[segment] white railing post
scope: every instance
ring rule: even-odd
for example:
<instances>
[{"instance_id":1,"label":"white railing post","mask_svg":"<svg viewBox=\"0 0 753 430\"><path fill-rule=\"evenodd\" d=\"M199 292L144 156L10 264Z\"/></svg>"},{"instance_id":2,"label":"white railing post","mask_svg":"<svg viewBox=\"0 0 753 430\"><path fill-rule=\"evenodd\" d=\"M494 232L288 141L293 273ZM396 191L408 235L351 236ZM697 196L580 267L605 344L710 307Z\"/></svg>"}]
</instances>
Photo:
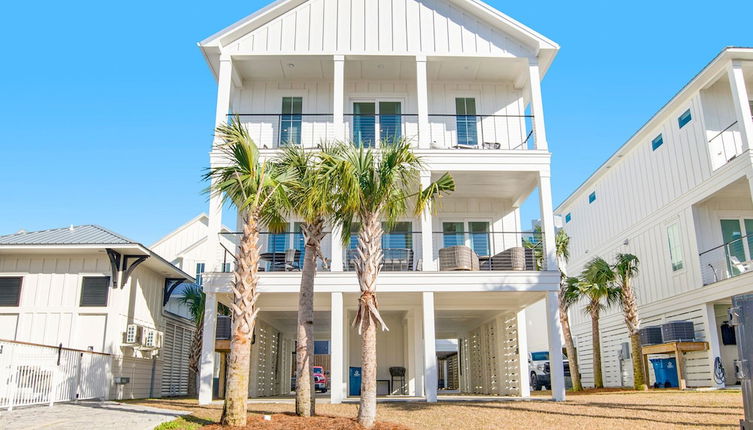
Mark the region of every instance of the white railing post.
<instances>
[{"instance_id":1,"label":"white railing post","mask_svg":"<svg viewBox=\"0 0 753 430\"><path fill-rule=\"evenodd\" d=\"M733 60L728 67L728 75L734 108L739 126L738 128L742 139L742 150L745 151L751 148L753 136L753 120L751 113L742 65L742 62L738 60Z\"/></svg>"},{"instance_id":2,"label":"white railing post","mask_svg":"<svg viewBox=\"0 0 753 430\"><path fill-rule=\"evenodd\" d=\"M535 149L540 150L548 150L547 138L544 123L544 119L543 104L540 83L540 72L537 58L530 58L528 67L529 77L530 103L534 135L535 143Z\"/></svg>"},{"instance_id":3,"label":"white railing post","mask_svg":"<svg viewBox=\"0 0 753 430\"><path fill-rule=\"evenodd\" d=\"M418 119L418 147L422 149L428 149L430 146L430 126L428 112L428 96L427 59L425 55L418 55L416 59L417 108Z\"/></svg>"},{"instance_id":4,"label":"white railing post","mask_svg":"<svg viewBox=\"0 0 753 430\"><path fill-rule=\"evenodd\" d=\"M333 114L334 136L335 140L341 141L345 141L344 110L344 55L334 55L333 60L334 64L333 85Z\"/></svg>"},{"instance_id":5,"label":"white railing post","mask_svg":"<svg viewBox=\"0 0 753 430\"><path fill-rule=\"evenodd\" d=\"M433 224L430 204L426 206L420 217L421 233L422 271L433 271L437 270L433 256ZM431 171L422 171L420 177L421 189L428 187L431 182Z\"/></svg>"},{"instance_id":6,"label":"white railing post","mask_svg":"<svg viewBox=\"0 0 753 430\"><path fill-rule=\"evenodd\" d=\"M199 405L211 404L213 392L213 383L214 361L217 312L217 298L215 292L205 291L206 295L205 303L203 335L200 367L199 384Z\"/></svg>"}]
</instances>

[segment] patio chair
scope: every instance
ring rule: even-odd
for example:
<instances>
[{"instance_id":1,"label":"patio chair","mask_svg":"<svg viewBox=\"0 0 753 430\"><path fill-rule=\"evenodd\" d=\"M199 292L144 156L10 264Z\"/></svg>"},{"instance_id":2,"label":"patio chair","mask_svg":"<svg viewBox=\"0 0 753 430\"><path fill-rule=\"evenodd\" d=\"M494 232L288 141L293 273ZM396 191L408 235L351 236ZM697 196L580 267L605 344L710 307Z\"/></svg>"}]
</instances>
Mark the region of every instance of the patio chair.
<instances>
[{"instance_id":1,"label":"patio chair","mask_svg":"<svg viewBox=\"0 0 753 430\"><path fill-rule=\"evenodd\" d=\"M533 257L532 253L527 253L525 247L511 247L493 256L484 268L490 270L507 270L516 271L533 270L528 266L533 266Z\"/></svg>"},{"instance_id":2,"label":"patio chair","mask_svg":"<svg viewBox=\"0 0 753 430\"><path fill-rule=\"evenodd\" d=\"M440 271L472 271L479 270L479 260L478 256L470 247L462 245L456 245L448 247L439 250L439 261Z\"/></svg>"},{"instance_id":3,"label":"patio chair","mask_svg":"<svg viewBox=\"0 0 753 430\"><path fill-rule=\"evenodd\" d=\"M383 271L407 271L412 270L413 260L413 250L409 248L385 248L383 251Z\"/></svg>"},{"instance_id":4,"label":"patio chair","mask_svg":"<svg viewBox=\"0 0 753 430\"><path fill-rule=\"evenodd\" d=\"M295 271L300 270L299 264L295 255L299 252L295 249L287 249L285 252L285 261L284 263L285 271Z\"/></svg>"},{"instance_id":5,"label":"patio chair","mask_svg":"<svg viewBox=\"0 0 753 430\"><path fill-rule=\"evenodd\" d=\"M731 266L740 272L738 273L744 273L750 271L753 264L753 262L750 261L742 262L735 256L730 256L730 262Z\"/></svg>"}]
</instances>

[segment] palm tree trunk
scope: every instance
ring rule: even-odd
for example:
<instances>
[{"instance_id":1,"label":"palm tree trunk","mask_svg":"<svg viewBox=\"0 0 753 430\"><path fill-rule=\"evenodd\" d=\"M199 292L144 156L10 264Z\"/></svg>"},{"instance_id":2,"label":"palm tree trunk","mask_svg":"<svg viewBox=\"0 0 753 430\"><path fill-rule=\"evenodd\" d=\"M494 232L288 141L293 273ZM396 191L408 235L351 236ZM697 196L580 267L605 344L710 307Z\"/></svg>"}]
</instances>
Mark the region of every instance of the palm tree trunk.
<instances>
[{"instance_id":1,"label":"palm tree trunk","mask_svg":"<svg viewBox=\"0 0 753 430\"><path fill-rule=\"evenodd\" d=\"M189 357L188 397L196 397L198 389L197 385L198 381L199 364L202 346L203 332L203 319L196 322L196 329L192 340L191 349Z\"/></svg>"},{"instance_id":2,"label":"palm tree trunk","mask_svg":"<svg viewBox=\"0 0 753 430\"><path fill-rule=\"evenodd\" d=\"M358 247L359 257L356 262L356 270L361 291L357 315L354 323L359 329L361 336L361 361L362 367L361 394L358 415L358 423L367 428L372 428L376 420L376 386L377 366L376 335L377 323L381 324L383 329L387 329L378 312L378 303L375 295L376 281L380 270L382 258L381 241L383 231L377 214L369 214L362 218L362 223Z\"/></svg>"},{"instance_id":3,"label":"palm tree trunk","mask_svg":"<svg viewBox=\"0 0 753 430\"><path fill-rule=\"evenodd\" d=\"M560 300L560 320L563 332L569 365L573 391L582 391L583 389L580 376L576 352L569 323L568 310L566 305L562 305L564 301Z\"/></svg>"},{"instance_id":4,"label":"palm tree trunk","mask_svg":"<svg viewBox=\"0 0 753 430\"><path fill-rule=\"evenodd\" d=\"M305 241L304 263L301 278L299 297L296 354L296 414L300 416L315 416L315 392L312 379L314 347L314 283L317 270L316 265L316 260L323 233L323 219L316 222L302 225Z\"/></svg>"},{"instance_id":5,"label":"palm tree trunk","mask_svg":"<svg viewBox=\"0 0 753 430\"><path fill-rule=\"evenodd\" d=\"M238 249L237 262L232 289L233 295L233 301L230 307L233 313L232 326L232 336L228 361L226 394L221 419L221 425L236 426L246 425L247 416L247 405L250 365L251 341L253 331L258 310L256 304L258 297L257 287L258 283L259 245L258 214L244 213L243 218L243 232Z\"/></svg>"},{"instance_id":6,"label":"palm tree trunk","mask_svg":"<svg viewBox=\"0 0 753 430\"><path fill-rule=\"evenodd\" d=\"M598 309L599 303L593 304L592 302L591 307L596 309L591 309L592 329L592 338L593 360L593 364L594 384L595 388L603 388L603 380L601 364L600 336L599 321L599 311Z\"/></svg>"},{"instance_id":7,"label":"palm tree trunk","mask_svg":"<svg viewBox=\"0 0 753 430\"><path fill-rule=\"evenodd\" d=\"M636 298L630 282L626 279L621 288L622 304L624 315L630 338L631 352L633 370L634 388L637 390L648 390L642 359L642 353L639 334L640 322L638 311Z\"/></svg>"}]
</instances>

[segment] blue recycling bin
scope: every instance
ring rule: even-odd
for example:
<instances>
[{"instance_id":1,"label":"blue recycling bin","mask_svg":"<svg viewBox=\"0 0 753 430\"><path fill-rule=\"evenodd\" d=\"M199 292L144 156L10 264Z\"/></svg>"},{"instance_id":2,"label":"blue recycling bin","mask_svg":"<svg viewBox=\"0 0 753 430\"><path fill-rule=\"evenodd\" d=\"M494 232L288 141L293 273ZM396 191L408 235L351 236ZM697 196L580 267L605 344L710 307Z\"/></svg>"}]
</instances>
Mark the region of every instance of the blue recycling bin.
<instances>
[{"instance_id":1,"label":"blue recycling bin","mask_svg":"<svg viewBox=\"0 0 753 430\"><path fill-rule=\"evenodd\" d=\"M676 358L664 358L660 359L650 359L654 370L655 380L659 388L675 387L679 387L679 383L677 373Z\"/></svg>"},{"instance_id":2,"label":"blue recycling bin","mask_svg":"<svg viewBox=\"0 0 753 430\"><path fill-rule=\"evenodd\" d=\"M349 396L360 396L361 392L361 373L362 371L361 367L349 367Z\"/></svg>"}]
</instances>

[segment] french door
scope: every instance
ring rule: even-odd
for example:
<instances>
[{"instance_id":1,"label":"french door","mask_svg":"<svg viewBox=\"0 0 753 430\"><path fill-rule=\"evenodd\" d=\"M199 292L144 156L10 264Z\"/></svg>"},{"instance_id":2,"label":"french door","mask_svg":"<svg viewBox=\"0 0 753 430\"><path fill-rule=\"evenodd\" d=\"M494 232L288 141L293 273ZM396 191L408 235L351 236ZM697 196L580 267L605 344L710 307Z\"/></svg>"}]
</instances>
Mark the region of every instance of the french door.
<instances>
[{"instance_id":1,"label":"french door","mask_svg":"<svg viewBox=\"0 0 753 430\"><path fill-rule=\"evenodd\" d=\"M753 248L753 219L720 219L722 236L729 271L735 275L739 274L739 263L751 260L751 251Z\"/></svg>"},{"instance_id":2,"label":"french door","mask_svg":"<svg viewBox=\"0 0 753 430\"><path fill-rule=\"evenodd\" d=\"M402 137L401 116L401 102L397 101L359 101L353 103L353 141L355 145L362 147L376 147L377 140L388 143L396 141Z\"/></svg>"}]
</instances>

